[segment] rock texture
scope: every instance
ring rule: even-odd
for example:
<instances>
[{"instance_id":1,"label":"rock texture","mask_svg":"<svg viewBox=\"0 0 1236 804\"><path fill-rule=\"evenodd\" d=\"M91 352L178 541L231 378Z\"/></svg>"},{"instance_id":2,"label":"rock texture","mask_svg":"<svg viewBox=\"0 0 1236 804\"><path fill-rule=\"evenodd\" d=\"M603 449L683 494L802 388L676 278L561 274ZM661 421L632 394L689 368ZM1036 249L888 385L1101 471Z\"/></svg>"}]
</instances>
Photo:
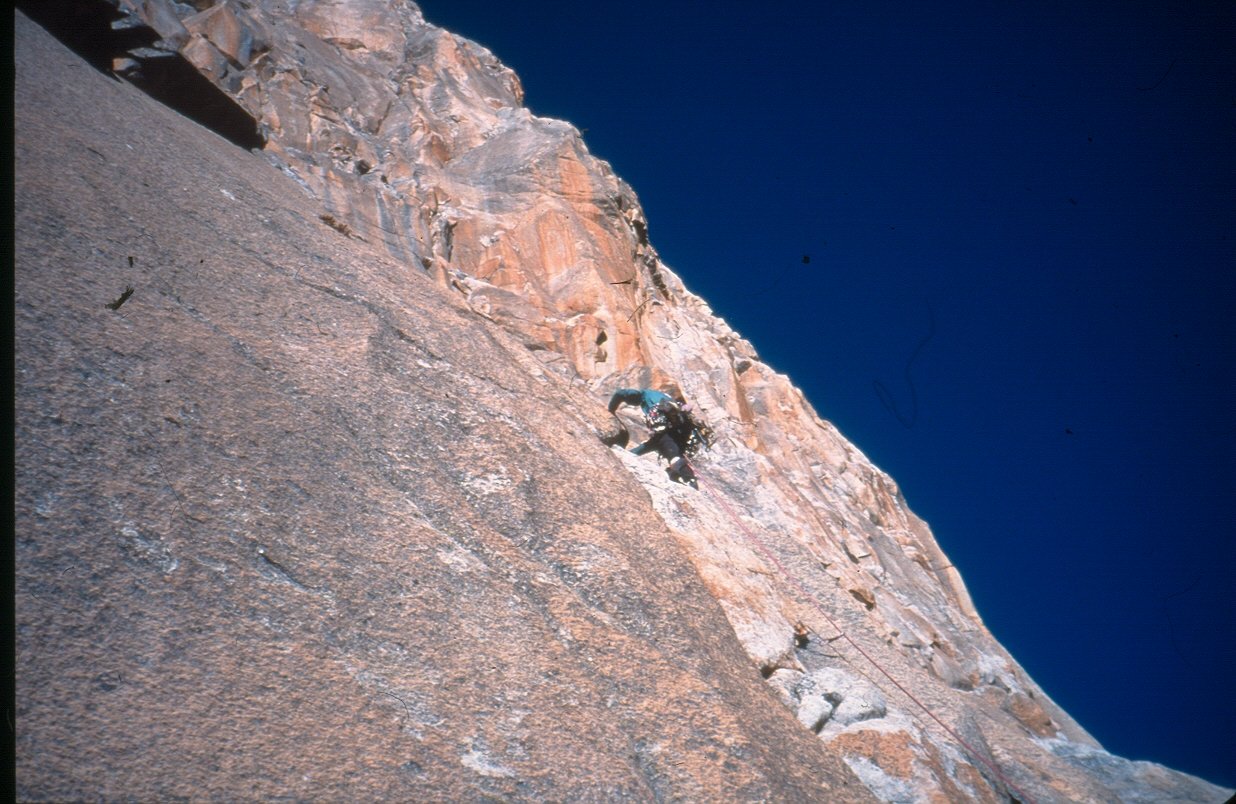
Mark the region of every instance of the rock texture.
<instances>
[{"instance_id":1,"label":"rock texture","mask_svg":"<svg viewBox=\"0 0 1236 804\"><path fill-rule=\"evenodd\" d=\"M807 798L822 785L860 800L865 790L843 763L797 724L761 681L679 547L638 486L591 433L592 401L541 371L522 344L382 249L323 223L322 208L279 170L93 72L19 18L17 111L18 215L18 776L23 800L313 797L320 800L517 797L530 799Z\"/></svg>"},{"instance_id":2,"label":"rock texture","mask_svg":"<svg viewBox=\"0 0 1236 804\"><path fill-rule=\"evenodd\" d=\"M27 800L193 798L678 799L881 801L1221 801L1231 793L1167 768L1110 756L1044 694L984 628L956 572L895 486L659 261L634 192L588 152L574 127L528 114L517 78L483 48L426 23L414 4L387 0L119 1L124 25L148 26L164 53L178 52L255 118L267 147L251 154L88 67L19 15L16 36L18 792ZM672 383L694 400L721 438L700 464L702 493L669 483L656 463L604 446L640 426L614 424L602 404L615 386Z\"/></svg>"}]
</instances>

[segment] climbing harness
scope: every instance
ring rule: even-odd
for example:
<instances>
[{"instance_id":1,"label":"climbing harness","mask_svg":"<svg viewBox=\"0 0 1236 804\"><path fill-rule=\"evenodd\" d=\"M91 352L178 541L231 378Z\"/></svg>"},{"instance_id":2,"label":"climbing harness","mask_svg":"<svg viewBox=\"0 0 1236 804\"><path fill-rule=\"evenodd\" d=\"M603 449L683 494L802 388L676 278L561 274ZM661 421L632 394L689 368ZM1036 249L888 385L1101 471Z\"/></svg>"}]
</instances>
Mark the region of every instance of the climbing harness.
<instances>
[{"instance_id":1,"label":"climbing harness","mask_svg":"<svg viewBox=\"0 0 1236 804\"><path fill-rule=\"evenodd\" d=\"M1009 780L994 763L983 756L903 685L843 629L833 619L817 596L809 592L805 587L775 556L742 521L727 500L706 483L699 483L698 487L722 508L744 534L748 542L768 561L805 601L809 602L835 631L899 690L919 707L957 743L989 770L1010 790L1017 794L1015 801L1034 804L1034 800ZM691 467L698 483L699 474Z\"/></svg>"}]
</instances>

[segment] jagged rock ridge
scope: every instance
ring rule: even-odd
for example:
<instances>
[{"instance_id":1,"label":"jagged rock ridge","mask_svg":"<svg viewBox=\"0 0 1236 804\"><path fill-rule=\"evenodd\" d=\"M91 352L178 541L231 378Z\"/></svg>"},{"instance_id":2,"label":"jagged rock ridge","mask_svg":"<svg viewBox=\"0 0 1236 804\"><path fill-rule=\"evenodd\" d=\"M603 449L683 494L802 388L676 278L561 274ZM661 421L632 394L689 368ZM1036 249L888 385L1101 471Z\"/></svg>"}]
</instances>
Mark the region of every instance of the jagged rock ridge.
<instances>
[{"instance_id":1,"label":"jagged rock ridge","mask_svg":"<svg viewBox=\"0 0 1236 804\"><path fill-rule=\"evenodd\" d=\"M30 694L18 754L30 797L217 794L406 795L415 790L458 795L1001 800L1010 790L840 640L835 623L1033 800L1213 800L1221 791L1175 771L1109 756L1035 685L982 626L961 580L894 485L659 261L634 192L588 152L574 127L523 110L518 79L483 48L429 25L411 2L127 2L119 5L228 92L258 121L268 145L260 157L230 152L195 131L199 160L176 150L184 132L160 117L163 162L185 165L187 188L166 180L138 192L132 178L158 172L156 155L132 148L114 110L83 130L33 141L34 109L76 99L31 69L19 80L19 610L20 677L57 679ZM609 433L600 401L614 386L674 381L702 408L723 439L701 465L709 495L670 485L653 462L606 451L591 435ZM35 179L44 164L83 159L78 185L45 189ZM91 752L83 743L125 718L133 725L117 750ZM219 740L201 744L210 697L224 701ZM752 531L815 601L772 569L746 534ZM55 703L73 701L86 726L71 735ZM84 332L53 313L59 300L90 323ZM113 102L139 116L158 114L130 93ZM176 701L191 691L196 707L176 730ZM86 265L112 285L97 289L66 263ZM299 708L330 724L312 738ZM130 282L137 288L127 304L104 308ZM61 58L28 32L39 60ZM168 766L176 752L190 758L177 779ZM743 668L739 643L768 681ZM76 750L89 758L71 773L63 765ZM590 774L566 773L583 756Z\"/></svg>"}]
</instances>

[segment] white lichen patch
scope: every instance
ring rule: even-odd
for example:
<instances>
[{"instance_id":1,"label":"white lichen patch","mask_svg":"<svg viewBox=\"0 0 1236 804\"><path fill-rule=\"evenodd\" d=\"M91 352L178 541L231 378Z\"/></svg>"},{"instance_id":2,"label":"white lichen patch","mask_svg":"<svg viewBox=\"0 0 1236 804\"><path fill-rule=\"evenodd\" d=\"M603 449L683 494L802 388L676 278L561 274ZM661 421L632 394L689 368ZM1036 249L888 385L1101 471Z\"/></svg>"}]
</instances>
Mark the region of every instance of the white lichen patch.
<instances>
[{"instance_id":1,"label":"white lichen patch","mask_svg":"<svg viewBox=\"0 0 1236 804\"><path fill-rule=\"evenodd\" d=\"M120 529L121 543L122 547L129 556L140 563L153 567L163 574L170 574L178 568L179 562L172 554L170 550L157 535L144 534L131 523L127 523Z\"/></svg>"},{"instance_id":2,"label":"white lichen patch","mask_svg":"<svg viewBox=\"0 0 1236 804\"><path fill-rule=\"evenodd\" d=\"M461 762L464 766L483 776L489 777L508 778L516 775L514 771L498 763L482 750L472 747L468 752L462 755Z\"/></svg>"},{"instance_id":3,"label":"white lichen patch","mask_svg":"<svg viewBox=\"0 0 1236 804\"><path fill-rule=\"evenodd\" d=\"M484 495L495 494L512 485L512 481L503 471L486 473L482 475L471 475L462 481L461 485L473 492Z\"/></svg>"}]
</instances>

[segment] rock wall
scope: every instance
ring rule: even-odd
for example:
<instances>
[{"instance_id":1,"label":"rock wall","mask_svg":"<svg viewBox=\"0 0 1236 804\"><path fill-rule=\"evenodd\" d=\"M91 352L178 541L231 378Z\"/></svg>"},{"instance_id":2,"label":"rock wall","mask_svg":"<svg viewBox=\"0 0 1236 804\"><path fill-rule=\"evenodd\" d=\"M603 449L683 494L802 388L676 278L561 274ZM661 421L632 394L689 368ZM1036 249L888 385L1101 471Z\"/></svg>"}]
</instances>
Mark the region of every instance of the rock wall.
<instances>
[{"instance_id":1,"label":"rock wall","mask_svg":"<svg viewBox=\"0 0 1236 804\"><path fill-rule=\"evenodd\" d=\"M595 404L540 368L523 344L409 265L321 220L325 210L284 173L83 64L20 16L17 21L17 430L16 563L17 775L20 800L314 799L369 800L809 798L823 786L845 799L871 800L853 773L776 703L642 489L593 435Z\"/></svg>"},{"instance_id":2,"label":"rock wall","mask_svg":"<svg viewBox=\"0 0 1236 804\"><path fill-rule=\"evenodd\" d=\"M76 62L20 17L18 35L18 771L26 798L183 796L645 798L1113 801L1221 800L1224 791L1160 766L1112 757L1049 699L984 628L959 576L895 486L659 261L635 193L587 149L572 125L528 114L518 79L482 47L428 24L413 3L379 0L117 1L125 24L149 26L163 52L184 57L253 116L267 146L248 154ZM720 438L699 464L703 492L672 484L656 464L599 443L617 433L602 404L616 386L673 384L698 405Z\"/></svg>"}]
</instances>

